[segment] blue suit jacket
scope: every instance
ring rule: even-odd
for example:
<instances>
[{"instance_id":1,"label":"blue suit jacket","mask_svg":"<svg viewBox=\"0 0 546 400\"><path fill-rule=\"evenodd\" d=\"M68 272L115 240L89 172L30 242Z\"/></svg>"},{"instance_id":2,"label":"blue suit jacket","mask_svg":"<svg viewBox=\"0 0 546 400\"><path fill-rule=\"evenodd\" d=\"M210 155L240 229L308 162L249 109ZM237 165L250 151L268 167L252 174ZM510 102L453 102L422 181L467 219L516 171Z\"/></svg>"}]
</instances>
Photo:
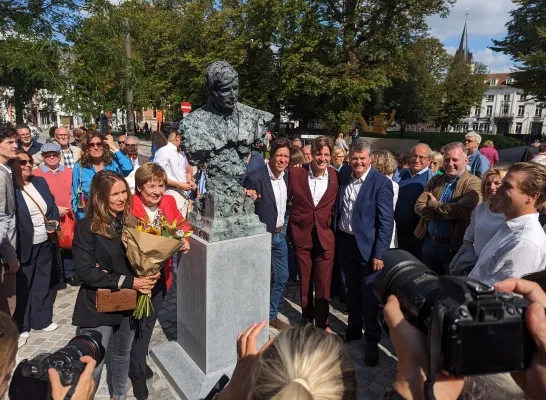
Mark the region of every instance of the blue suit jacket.
<instances>
[{"instance_id":1,"label":"blue suit jacket","mask_svg":"<svg viewBox=\"0 0 546 400\"><path fill-rule=\"evenodd\" d=\"M24 199L21 189L15 186L16 215L17 237L17 254L21 264L28 262L31 254L31 249L33 241L34 232L34 228L28 207ZM47 210L41 210L45 213L48 220L60 221L59 213L53 196L45 179L41 177L32 177L31 182L44 200L47 206Z\"/></svg>"},{"instance_id":2,"label":"blue suit jacket","mask_svg":"<svg viewBox=\"0 0 546 400\"><path fill-rule=\"evenodd\" d=\"M253 189L262 197L255 201L255 211L261 222L265 223L267 231L271 233L275 230L278 213L272 184L266 164L263 164L260 168L247 174L243 186L247 189ZM288 192L288 169L286 169L283 178L286 184Z\"/></svg>"},{"instance_id":3,"label":"blue suit jacket","mask_svg":"<svg viewBox=\"0 0 546 400\"><path fill-rule=\"evenodd\" d=\"M370 167L368 174L358 194L352 214L351 225L362 257L368 262L373 258L381 259L384 252L389 249L394 229L393 186L389 178ZM338 225L341 215L346 188L350 182L352 171L351 165L344 165L339 173L340 189L338 194L335 229L339 229Z\"/></svg>"}]
</instances>

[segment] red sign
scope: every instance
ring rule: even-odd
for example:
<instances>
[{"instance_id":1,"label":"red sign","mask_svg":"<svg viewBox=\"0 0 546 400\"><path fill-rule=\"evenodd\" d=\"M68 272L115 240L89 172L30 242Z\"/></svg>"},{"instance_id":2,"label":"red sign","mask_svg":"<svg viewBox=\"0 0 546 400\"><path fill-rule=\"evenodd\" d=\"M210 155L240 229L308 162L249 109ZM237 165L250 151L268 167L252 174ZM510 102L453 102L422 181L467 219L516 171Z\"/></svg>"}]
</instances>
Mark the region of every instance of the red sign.
<instances>
[{"instance_id":1,"label":"red sign","mask_svg":"<svg viewBox=\"0 0 546 400\"><path fill-rule=\"evenodd\" d=\"M190 113L192 109L191 104L190 102L185 101L181 103L181 111L185 114Z\"/></svg>"}]
</instances>

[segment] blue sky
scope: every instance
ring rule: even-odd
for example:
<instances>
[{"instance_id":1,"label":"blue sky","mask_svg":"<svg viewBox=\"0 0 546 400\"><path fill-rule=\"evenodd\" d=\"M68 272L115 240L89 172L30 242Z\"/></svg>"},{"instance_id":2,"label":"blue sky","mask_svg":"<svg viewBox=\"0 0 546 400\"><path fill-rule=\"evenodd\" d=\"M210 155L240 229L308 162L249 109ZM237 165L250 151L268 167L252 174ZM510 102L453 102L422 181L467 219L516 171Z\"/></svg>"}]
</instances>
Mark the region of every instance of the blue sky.
<instances>
[{"instance_id":1,"label":"blue sky","mask_svg":"<svg viewBox=\"0 0 546 400\"><path fill-rule=\"evenodd\" d=\"M512 63L510 57L500 53L495 53L486 47L493 45L491 39L503 39L506 33L505 24L510 20L509 11L513 9L514 5L511 0L458 0L447 18L443 19L438 16L433 16L428 19L431 35L441 39L449 53L453 54L458 47L465 22L465 14L468 7L468 38L470 50L474 54L474 59L487 65L492 73L497 72L509 72Z\"/></svg>"}]
</instances>

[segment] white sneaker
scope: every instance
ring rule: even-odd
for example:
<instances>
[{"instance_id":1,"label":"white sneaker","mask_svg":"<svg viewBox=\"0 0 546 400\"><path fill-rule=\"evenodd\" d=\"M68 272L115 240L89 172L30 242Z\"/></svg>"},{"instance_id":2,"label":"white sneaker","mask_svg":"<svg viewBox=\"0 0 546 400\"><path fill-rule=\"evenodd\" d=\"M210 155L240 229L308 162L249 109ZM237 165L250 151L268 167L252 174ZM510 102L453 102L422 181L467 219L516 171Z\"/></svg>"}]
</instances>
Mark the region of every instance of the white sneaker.
<instances>
[{"instance_id":1,"label":"white sneaker","mask_svg":"<svg viewBox=\"0 0 546 400\"><path fill-rule=\"evenodd\" d=\"M58 327L59 326L55 323L51 323L50 325L45 328L42 329L42 331L46 332L50 332L56 330Z\"/></svg>"},{"instance_id":2,"label":"white sneaker","mask_svg":"<svg viewBox=\"0 0 546 400\"><path fill-rule=\"evenodd\" d=\"M18 349L24 346L27 342L27 338L25 337L20 336L18 340Z\"/></svg>"},{"instance_id":3,"label":"white sneaker","mask_svg":"<svg viewBox=\"0 0 546 400\"><path fill-rule=\"evenodd\" d=\"M27 330L26 332L22 332L19 337L21 338L28 339L30 335L30 334Z\"/></svg>"}]
</instances>

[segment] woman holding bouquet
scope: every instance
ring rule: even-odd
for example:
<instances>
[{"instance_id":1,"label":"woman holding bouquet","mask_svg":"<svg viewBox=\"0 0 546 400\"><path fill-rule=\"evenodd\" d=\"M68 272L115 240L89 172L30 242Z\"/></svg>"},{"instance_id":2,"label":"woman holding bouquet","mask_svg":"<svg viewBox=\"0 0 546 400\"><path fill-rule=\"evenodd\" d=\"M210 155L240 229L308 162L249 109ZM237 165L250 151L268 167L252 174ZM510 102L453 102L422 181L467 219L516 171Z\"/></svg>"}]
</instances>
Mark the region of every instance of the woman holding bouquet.
<instances>
[{"instance_id":1,"label":"woman holding bouquet","mask_svg":"<svg viewBox=\"0 0 546 400\"><path fill-rule=\"evenodd\" d=\"M146 219L153 224L158 218L165 217L168 224L172 224L175 219L178 223L178 229L188 233L192 227L182 216L178 208L174 197L164 194L167 186L167 175L164 169L157 164L149 162L137 169L135 176L135 192L131 211L134 216L140 219ZM153 313L147 317L143 317L141 324L141 330L135 338L131 352L130 373L134 394L137 400L143 400L148 398L148 389L146 383L146 376L150 377L153 373L146 364L146 357L154 326L166 292L172 284L173 276L172 258L169 258L164 264L160 277L152 290L152 297ZM180 251L188 252L190 248L188 239L183 239Z\"/></svg>"},{"instance_id":2,"label":"woman holding bouquet","mask_svg":"<svg viewBox=\"0 0 546 400\"><path fill-rule=\"evenodd\" d=\"M99 385L102 368L107 359L107 379L110 397L116 400L126 400L126 386L129 369L130 352L135 333L131 325L131 316L136 306L136 295L132 303L125 298L113 298L119 295L124 296L132 293L123 289L134 289L143 294L149 293L159 277L159 273L149 277L136 277L129 262L121 238L122 228L132 217L130 213L132 202L129 188L122 175L111 171L100 171L94 176L90 186L90 197L86 209L86 216L77 223L73 243L73 251L76 273L82 284L77 297L72 322L77 328L78 334L91 330L99 331L102 335L102 344L106 350L111 337L113 342L102 363L97 366L94 372L95 389ZM97 303L102 304L104 300L103 294L111 293L109 300L124 311L105 311L97 309ZM99 289L121 290L112 292Z\"/></svg>"}]
</instances>

